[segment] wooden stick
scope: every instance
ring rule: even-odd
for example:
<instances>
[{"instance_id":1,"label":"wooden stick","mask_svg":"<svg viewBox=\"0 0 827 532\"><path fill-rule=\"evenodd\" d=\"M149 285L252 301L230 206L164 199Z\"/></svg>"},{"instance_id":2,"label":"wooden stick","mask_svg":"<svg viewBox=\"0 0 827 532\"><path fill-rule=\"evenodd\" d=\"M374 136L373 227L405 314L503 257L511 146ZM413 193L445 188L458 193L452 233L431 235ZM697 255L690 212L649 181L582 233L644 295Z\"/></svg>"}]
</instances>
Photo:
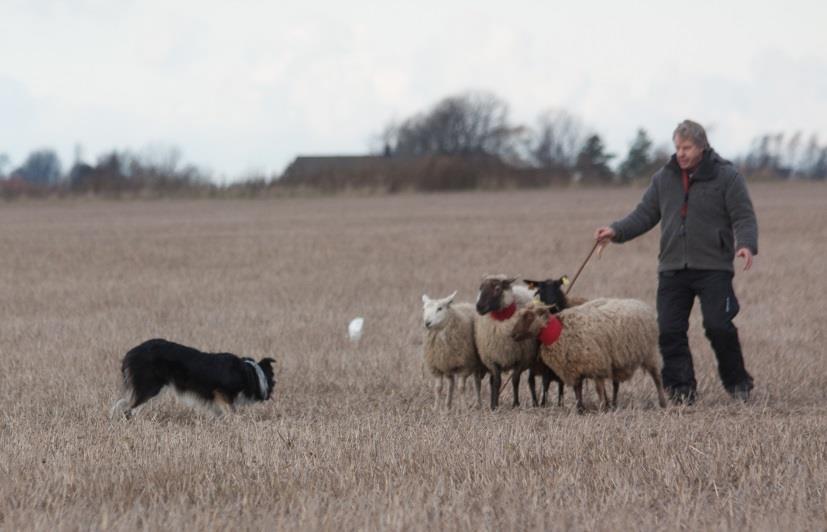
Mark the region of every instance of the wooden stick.
<instances>
[{"instance_id":1,"label":"wooden stick","mask_svg":"<svg viewBox=\"0 0 827 532\"><path fill-rule=\"evenodd\" d=\"M564 295L568 295L585 266L591 258L601 241L597 240L588 255L578 270L571 282L568 286Z\"/></svg>"}]
</instances>

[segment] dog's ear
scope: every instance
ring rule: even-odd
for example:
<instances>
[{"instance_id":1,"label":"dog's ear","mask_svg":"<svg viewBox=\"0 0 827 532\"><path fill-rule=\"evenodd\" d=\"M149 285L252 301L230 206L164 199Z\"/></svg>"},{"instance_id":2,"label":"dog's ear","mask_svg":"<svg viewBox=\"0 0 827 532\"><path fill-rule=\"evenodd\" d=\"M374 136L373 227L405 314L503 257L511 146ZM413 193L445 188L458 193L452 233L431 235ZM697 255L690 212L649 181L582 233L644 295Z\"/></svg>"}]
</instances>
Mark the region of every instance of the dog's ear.
<instances>
[{"instance_id":1,"label":"dog's ear","mask_svg":"<svg viewBox=\"0 0 827 532\"><path fill-rule=\"evenodd\" d=\"M259 366L268 366L272 368L272 363L273 365L276 361L272 358L267 357L260 360L258 363Z\"/></svg>"}]
</instances>

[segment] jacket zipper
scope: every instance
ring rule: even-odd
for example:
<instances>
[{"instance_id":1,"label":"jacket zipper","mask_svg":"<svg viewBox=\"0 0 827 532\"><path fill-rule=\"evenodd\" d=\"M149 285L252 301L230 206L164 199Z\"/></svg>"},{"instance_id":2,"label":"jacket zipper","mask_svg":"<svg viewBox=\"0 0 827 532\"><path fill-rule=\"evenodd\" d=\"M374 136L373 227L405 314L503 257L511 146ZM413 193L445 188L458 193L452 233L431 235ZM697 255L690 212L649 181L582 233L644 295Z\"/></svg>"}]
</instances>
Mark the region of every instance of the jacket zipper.
<instances>
[{"instance_id":1,"label":"jacket zipper","mask_svg":"<svg viewBox=\"0 0 827 532\"><path fill-rule=\"evenodd\" d=\"M684 200L680 210L681 220L681 236L683 240L683 244L684 268L688 268L688 239L686 227L686 221L688 214L689 191L693 181L687 173L685 181L683 170L681 172L681 179L684 191Z\"/></svg>"}]
</instances>

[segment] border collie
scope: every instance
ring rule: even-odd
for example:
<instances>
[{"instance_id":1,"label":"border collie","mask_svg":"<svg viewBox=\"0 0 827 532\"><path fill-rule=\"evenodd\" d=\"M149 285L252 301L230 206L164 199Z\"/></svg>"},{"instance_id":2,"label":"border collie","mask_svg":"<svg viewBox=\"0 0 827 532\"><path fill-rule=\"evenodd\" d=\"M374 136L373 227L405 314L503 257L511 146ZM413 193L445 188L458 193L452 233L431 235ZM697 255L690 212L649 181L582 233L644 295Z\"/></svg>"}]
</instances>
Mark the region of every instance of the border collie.
<instances>
[{"instance_id":1,"label":"border collie","mask_svg":"<svg viewBox=\"0 0 827 532\"><path fill-rule=\"evenodd\" d=\"M135 415L146 402L157 395L169 385L179 397L190 403L195 402L210 407L217 417L228 410L234 412L236 406L270 399L275 383L272 358L265 358L256 363L252 358L240 357L230 353L207 353L162 339L151 339L129 350L123 358L122 369L125 396L114 404L110 414L110 419L127 404L124 414L127 419Z\"/></svg>"}]
</instances>

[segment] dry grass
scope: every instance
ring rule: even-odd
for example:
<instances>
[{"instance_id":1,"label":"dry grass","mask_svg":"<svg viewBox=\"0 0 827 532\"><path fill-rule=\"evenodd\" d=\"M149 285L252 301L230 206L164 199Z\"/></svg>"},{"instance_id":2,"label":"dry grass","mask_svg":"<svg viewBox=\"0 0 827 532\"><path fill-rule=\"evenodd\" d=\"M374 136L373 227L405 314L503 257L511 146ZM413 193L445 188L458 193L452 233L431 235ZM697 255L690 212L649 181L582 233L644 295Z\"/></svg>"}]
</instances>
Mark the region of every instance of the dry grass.
<instances>
[{"instance_id":1,"label":"dry grass","mask_svg":"<svg viewBox=\"0 0 827 532\"><path fill-rule=\"evenodd\" d=\"M827 519L827 373L824 362L824 281L821 244L827 239L827 187L760 184L752 187L761 226L761 250L754 272L735 276L743 311L737 321L757 388L750 405L732 403L721 389L696 309L690 327L702 397L696 407L657 410L651 381L640 374L622 389L619 412L575 416L571 389L564 409L501 408L496 414L463 406L448 413L431 411L431 381L421 367L420 295L443 296L458 288L460 299L472 299L481 274L503 272L535 277L573 272L589 249L592 229L632 209L641 190L579 190L368 198L232 201L72 202L0 205L0 349L0 529L242 528L247 529L741 529L822 529ZM218 421L163 398L132 422L109 422L105 414L118 393L119 359L128 348L157 335L203 348L278 358L277 399ZM586 268L575 294L631 296L654 302L657 231L632 243L613 247ZM366 317L366 334L358 347L345 340L346 321L358 314Z\"/></svg>"}]
</instances>

